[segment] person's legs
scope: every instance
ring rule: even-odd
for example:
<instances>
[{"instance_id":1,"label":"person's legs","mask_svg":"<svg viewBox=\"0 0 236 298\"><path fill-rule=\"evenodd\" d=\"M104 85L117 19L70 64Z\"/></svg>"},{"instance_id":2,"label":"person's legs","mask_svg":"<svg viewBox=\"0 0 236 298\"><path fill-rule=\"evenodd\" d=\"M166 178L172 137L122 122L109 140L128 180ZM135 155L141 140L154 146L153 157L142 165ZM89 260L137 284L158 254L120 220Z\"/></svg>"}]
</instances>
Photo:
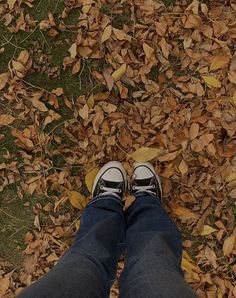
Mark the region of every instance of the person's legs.
<instances>
[{"instance_id":1,"label":"person's legs","mask_svg":"<svg viewBox=\"0 0 236 298\"><path fill-rule=\"evenodd\" d=\"M104 176L104 167L99 173L96 179L93 194L94 198L84 211L81 220L80 229L77 234L74 243L57 264L48 274L22 292L18 297L25 298L57 298L62 297L101 298L109 296L109 290L116 273L117 262L120 252L120 244L124 241L126 225L124 216L122 199L126 185L125 179L119 165L119 167L111 170L110 166L105 168L106 174ZM103 178L111 179L111 181L104 180Z\"/></svg>"},{"instance_id":2,"label":"person's legs","mask_svg":"<svg viewBox=\"0 0 236 298\"><path fill-rule=\"evenodd\" d=\"M120 281L120 296L132 298L148 298L161 297L165 298L184 297L197 297L185 282L182 273L180 265L182 253L182 247L181 234L177 228L163 208L161 201L161 188L159 183L153 175L146 170L146 176L144 180L139 177L143 170L140 167L140 171L135 177L141 179L135 184L133 184L133 193L136 199L126 212L127 224L127 232L126 236L127 248L125 263L125 268Z\"/></svg>"}]
</instances>

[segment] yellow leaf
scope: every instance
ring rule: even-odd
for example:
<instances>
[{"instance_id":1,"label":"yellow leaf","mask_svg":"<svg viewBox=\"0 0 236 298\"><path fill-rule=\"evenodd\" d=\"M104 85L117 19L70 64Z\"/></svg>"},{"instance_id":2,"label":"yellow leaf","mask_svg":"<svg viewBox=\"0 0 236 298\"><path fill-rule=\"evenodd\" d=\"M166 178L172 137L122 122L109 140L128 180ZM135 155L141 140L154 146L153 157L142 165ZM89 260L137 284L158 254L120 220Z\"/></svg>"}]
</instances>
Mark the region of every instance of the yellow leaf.
<instances>
[{"instance_id":1,"label":"yellow leaf","mask_svg":"<svg viewBox=\"0 0 236 298\"><path fill-rule=\"evenodd\" d=\"M8 114L2 114L4 115L0 115L0 125L8 125L12 123L15 119L14 117Z\"/></svg>"},{"instance_id":2,"label":"yellow leaf","mask_svg":"<svg viewBox=\"0 0 236 298\"><path fill-rule=\"evenodd\" d=\"M125 65L127 64L124 64L120 66L117 70L113 72L112 76L115 82L121 79L124 74L125 74L127 66Z\"/></svg>"},{"instance_id":3,"label":"yellow leaf","mask_svg":"<svg viewBox=\"0 0 236 298\"><path fill-rule=\"evenodd\" d=\"M69 49L70 50L68 50L70 54L72 59L74 59L76 57L77 53L77 44L75 43L73 43Z\"/></svg>"},{"instance_id":4,"label":"yellow leaf","mask_svg":"<svg viewBox=\"0 0 236 298\"><path fill-rule=\"evenodd\" d=\"M151 47L146 43L143 44L143 49L147 58L151 58L154 53L154 49Z\"/></svg>"},{"instance_id":5,"label":"yellow leaf","mask_svg":"<svg viewBox=\"0 0 236 298\"><path fill-rule=\"evenodd\" d=\"M196 214L195 214L189 209L181 206L176 203L175 203L171 205L171 208L174 215L183 220L193 219L197 219L198 218Z\"/></svg>"},{"instance_id":6,"label":"yellow leaf","mask_svg":"<svg viewBox=\"0 0 236 298\"><path fill-rule=\"evenodd\" d=\"M113 26L109 25L104 29L101 39L101 43L105 42L106 41L110 38L112 31L112 27Z\"/></svg>"},{"instance_id":7,"label":"yellow leaf","mask_svg":"<svg viewBox=\"0 0 236 298\"><path fill-rule=\"evenodd\" d=\"M10 10L12 10L14 6L14 4L15 4L17 0L7 0L7 4L8 4Z\"/></svg>"},{"instance_id":8,"label":"yellow leaf","mask_svg":"<svg viewBox=\"0 0 236 298\"><path fill-rule=\"evenodd\" d=\"M80 219L78 219L75 223L76 230L78 231L80 227Z\"/></svg>"},{"instance_id":9,"label":"yellow leaf","mask_svg":"<svg viewBox=\"0 0 236 298\"><path fill-rule=\"evenodd\" d=\"M161 150L156 148L142 147L141 147L131 154L130 153L130 157L134 159L135 161L143 163L151 160L157 157L161 152Z\"/></svg>"},{"instance_id":10,"label":"yellow leaf","mask_svg":"<svg viewBox=\"0 0 236 298\"><path fill-rule=\"evenodd\" d=\"M93 94L91 94L88 99L87 102L87 104L90 110L91 109L94 107L94 98Z\"/></svg>"},{"instance_id":11,"label":"yellow leaf","mask_svg":"<svg viewBox=\"0 0 236 298\"><path fill-rule=\"evenodd\" d=\"M212 234L212 233L217 231L217 230L208 225L205 225L204 224L203 229L200 235L205 236Z\"/></svg>"},{"instance_id":12,"label":"yellow leaf","mask_svg":"<svg viewBox=\"0 0 236 298\"><path fill-rule=\"evenodd\" d=\"M87 203L87 200L83 195L76 191L70 191L68 192L69 200L72 206L78 209L82 210L86 207Z\"/></svg>"},{"instance_id":13,"label":"yellow leaf","mask_svg":"<svg viewBox=\"0 0 236 298\"><path fill-rule=\"evenodd\" d=\"M227 256L231 254L234 248L235 238L234 234L233 236L232 234L231 236L227 238L224 242L223 247L223 252L224 256Z\"/></svg>"},{"instance_id":14,"label":"yellow leaf","mask_svg":"<svg viewBox=\"0 0 236 298\"><path fill-rule=\"evenodd\" d=\"M92 192L92 188L94 180L96 176L99 171L99 169L98 168L94 168L93 170L88 173L87 174L85 177L85 183L87 187L87 189L91 192Z\"/></svg>"},{"instance_id":15,"label":"yellow leaf","mask_svg":"<svg viewBox=\"0 0 236 298\"><path fill-rule=\"evenodd\" d=\"M1 73L0 76L0 90L2 90L6 85L8 81L9 75L9 73L5 72L6 73Z\"/></svg>"},{"instance_id":16,"label":"yellow leaf","mask_svg":"<svg viewBox=\"0 0 236 298\"><path fill-rule=\"evenodd\" d=\"M217 87L215 88L220 88L221 86L221 82L219 80L212 76L202 76L203 79L208 86Z\"/></svg>"},{"instance_id":17,"label":"yellow leaf","mask_svg":"<svg viewBox=\"0 0 236 298\"><path fill-rule=\"evenodd\" d=\"M212 61L210 66L210 70L215 70L223 68L224 66L228 64L230 60L229 56L215 56Z\"/></svg>"}]
</instances>

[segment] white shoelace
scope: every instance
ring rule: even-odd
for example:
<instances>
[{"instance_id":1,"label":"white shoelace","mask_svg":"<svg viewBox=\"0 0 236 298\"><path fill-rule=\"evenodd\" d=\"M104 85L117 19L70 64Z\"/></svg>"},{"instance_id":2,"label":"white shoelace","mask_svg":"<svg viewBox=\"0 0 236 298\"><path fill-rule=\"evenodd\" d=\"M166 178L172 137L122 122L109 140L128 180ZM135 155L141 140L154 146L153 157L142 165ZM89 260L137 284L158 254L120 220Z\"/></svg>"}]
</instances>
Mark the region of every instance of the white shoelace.
<instances>
[{"instance_id":1,"label":"white shoelace","mask_svg":"<svg viewBox=\"0 0 236 298\"><path fill-rule=\"evenodd\" d=\"M134 190L137 190L138 192L143 191L147 191L152 192L152 189L156 188L155 187L155 186L153 183L152 185L144 186L132 186L133 191Z\"/></svg>"},{"instance_id":2,"label":"white shoelace","mask_svg":"<svg viewBox=\"0 0 236 298\"><path fill-rule=\"evenodd\" d=\"M122 190L118 188L114 188L106 187L102 185L101 184L100 189L105 191L105 193L121 193L122 191Z\"/></svg>"}]
</instances>

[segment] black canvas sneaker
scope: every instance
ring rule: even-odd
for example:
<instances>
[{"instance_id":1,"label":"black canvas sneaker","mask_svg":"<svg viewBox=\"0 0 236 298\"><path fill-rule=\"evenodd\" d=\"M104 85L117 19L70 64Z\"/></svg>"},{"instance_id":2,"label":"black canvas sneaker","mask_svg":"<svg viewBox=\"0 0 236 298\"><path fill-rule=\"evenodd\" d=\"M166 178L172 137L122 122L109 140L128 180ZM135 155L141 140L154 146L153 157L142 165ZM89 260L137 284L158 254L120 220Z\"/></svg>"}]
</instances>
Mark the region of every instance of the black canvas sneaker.
<instances>
[{"instance_id":1,"label":"black canvas sneaker","mask_svg":"<svg viewBox=\"0 0 236 298\"><path fill-rule=\"evenodd\" d=\"M95 178L93 185L92 194L93 198L99 196L114 195L120 199L123 200L127 187L127 177L126 172L121 163L116 161L111 161L104 165L100 170Z\"/></svg>"},{"instance_id":2,"label":"black canvas sneaker","mask_svg":"<svg viewBox=\"0 0 236 298\"><path fill-rule=\"evenodd\" d=\"M131 194L134 195L140 192L146 192L156 196L158 199L162 200L162 191L161 182L159 177L155 172L154 167L149 163L134 163L134 170L131 183L130 190Z\"/></svg>"}]
</instances>

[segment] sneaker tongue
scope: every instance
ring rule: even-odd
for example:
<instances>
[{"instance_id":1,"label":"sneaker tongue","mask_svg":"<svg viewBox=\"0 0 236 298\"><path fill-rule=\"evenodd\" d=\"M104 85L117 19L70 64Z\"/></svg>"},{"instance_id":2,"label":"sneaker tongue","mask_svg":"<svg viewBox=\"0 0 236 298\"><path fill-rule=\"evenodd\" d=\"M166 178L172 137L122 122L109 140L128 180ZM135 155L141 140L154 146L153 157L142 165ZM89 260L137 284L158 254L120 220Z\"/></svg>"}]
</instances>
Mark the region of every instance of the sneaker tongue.
<instances>
[{"instance_id":1,"label":"sneaker tongue","mask_svg":"<svg viewBox=\"0 0 236 298\"><path fill-rule=\"evenodd\" d=\"M103 184L105 187L112 188L117 188L120 184L121 182L108 181L103 179Z\"/></svg>"},{"instance_id":2,"label":"sneaker tongue","mask_svg":"<svg viewBox=\"0 0 236 298\"><path fill-rule=\"evenodd\" d=\"M135 179L133 182L134 185L139 186L149 186L151 183L151 178L146 178L148 179Z\"/></svg>"}]
</instances>

